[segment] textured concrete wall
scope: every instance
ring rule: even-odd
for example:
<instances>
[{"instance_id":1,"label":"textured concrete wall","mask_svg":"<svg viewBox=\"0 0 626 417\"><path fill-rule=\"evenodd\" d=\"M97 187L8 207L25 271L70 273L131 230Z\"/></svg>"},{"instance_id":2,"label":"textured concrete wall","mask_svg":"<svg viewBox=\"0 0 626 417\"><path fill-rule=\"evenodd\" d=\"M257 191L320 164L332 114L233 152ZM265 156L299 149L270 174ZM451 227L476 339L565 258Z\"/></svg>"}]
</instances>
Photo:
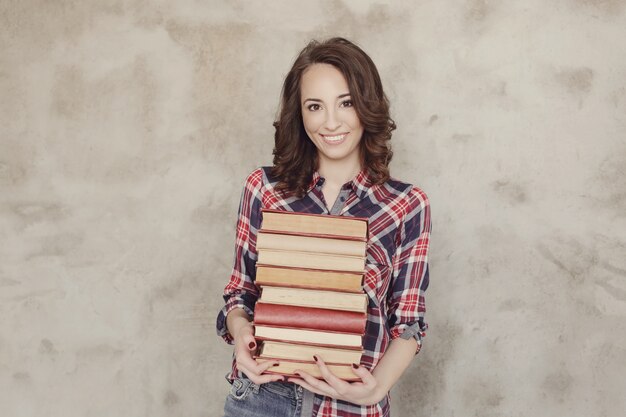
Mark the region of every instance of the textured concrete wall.
<instances>
[{"instance_id":1,"label":"textured concrete wall","mask_svg":"<svg viewBox=\"0 0 626 417\"><path fill-rule=\"evenodd\" d=\"M297 53L309 39L343 35L362 45L378 65L399 127L394 136L393 176L419 185L430 195L434 218L431 287L426 298L431 329L424 348L393 392L394 416L621 416L626 407L626 189L626 8L624 0L433 1L380 3L369 1L269 2L17 1L1 0L0 11L0 408L2 416L218 416L224 400L231 349L215 336L214 323L232 261L237 204L245 175L257 166L270 164L274 118L282 79Z\"/></svg>"}]
</instances>

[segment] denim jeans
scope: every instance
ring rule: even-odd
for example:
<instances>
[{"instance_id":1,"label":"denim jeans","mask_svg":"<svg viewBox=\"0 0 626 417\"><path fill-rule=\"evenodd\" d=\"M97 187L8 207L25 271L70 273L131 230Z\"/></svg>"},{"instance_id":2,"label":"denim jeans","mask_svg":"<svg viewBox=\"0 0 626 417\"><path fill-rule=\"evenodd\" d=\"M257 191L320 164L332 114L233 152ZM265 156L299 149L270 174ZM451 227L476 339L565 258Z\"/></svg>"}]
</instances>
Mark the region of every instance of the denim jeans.
<instances>
[{"instance_id":1,"label":"denim jeans","mask_svg":"<svg viewBox=\"0 0 626 417\"><path fill-rule=\"evenodd\" d=\"M313 395L298 385L288 382L273 382L257 385L244 376L234 380L224 406L224 417L306 417L302 413L303 409L307 417L311 415Z\"/></svg>"}]
</instances>

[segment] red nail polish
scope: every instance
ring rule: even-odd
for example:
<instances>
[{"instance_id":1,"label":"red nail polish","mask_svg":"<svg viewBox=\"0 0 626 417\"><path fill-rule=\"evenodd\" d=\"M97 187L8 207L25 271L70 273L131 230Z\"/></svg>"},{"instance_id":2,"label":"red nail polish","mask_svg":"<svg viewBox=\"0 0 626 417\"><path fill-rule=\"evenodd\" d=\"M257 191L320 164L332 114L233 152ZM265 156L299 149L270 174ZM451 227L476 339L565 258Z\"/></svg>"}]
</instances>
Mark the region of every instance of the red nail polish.
<instances>
[{"instance_id":1,"label":"red nail polish","mask_svg":"<svg viewBox=\"0 0 626 417\"><path fill-rule=\"evenodd\" d=\"M354 369L358 369L359 367L360 366L354 363L352 363L352 366Z\"/></svg>"},{"instance_id":2,"label":"red nail polish","mask_svg":"<svg viewBox=\"0 0 626 417\"><path fill-rule=\"evenodd\" d=\"M255 342L250 342L249 344L249 348L252 349L256 348L256 346Z\"/></svg>"},{"instance_id":3,"label":"red nail polish","mask_svg":"<svg viewBox=\"0 0 626 417\"><path fill-rule=\"evenodd\" d=\"M316 355L313 355L314 361L317 362L318 362L319 359L318 358Z\"/></svg>"}]
</instances>

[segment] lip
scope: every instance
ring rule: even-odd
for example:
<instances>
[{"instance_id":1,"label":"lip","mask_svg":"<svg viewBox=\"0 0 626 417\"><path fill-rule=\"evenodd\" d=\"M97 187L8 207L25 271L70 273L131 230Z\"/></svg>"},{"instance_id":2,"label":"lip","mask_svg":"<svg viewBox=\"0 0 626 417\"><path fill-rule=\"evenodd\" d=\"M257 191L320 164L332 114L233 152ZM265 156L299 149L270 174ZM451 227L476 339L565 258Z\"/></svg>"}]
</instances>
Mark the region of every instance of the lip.
<instances>
[{"instance_id":1,"label":"lip","mask_svg":"<svg viewBox=\"0 0 626 417\"><path fill-rule=\"evenodd\" d=\"M350 132L341 132L343 133L327 134L319 134L324 137L335 136L347 135Z\"/></svg>"},{"instance_id":2,"label":"lip","mask_svg":"<svg viewBox=\"0 0 626 417\"><path fill-rule=\"evenodd\" d=\"M335 146L343 144L347 139L349 132L346 132L346 133L327 135L320 134L324 143L329 146ZM328 136L343 136L343 139L342 139L338 141L331 141L325 138Z\"/></svg>"}]
</instances>

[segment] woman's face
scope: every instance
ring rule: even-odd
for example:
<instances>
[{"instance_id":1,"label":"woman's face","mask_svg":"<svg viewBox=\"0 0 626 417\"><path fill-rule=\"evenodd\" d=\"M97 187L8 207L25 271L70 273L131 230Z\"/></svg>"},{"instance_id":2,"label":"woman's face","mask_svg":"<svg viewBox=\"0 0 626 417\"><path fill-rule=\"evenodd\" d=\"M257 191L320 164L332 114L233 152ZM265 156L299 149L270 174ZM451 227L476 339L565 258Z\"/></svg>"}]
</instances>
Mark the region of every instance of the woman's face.
<instances>
[{"instance_id":1,"label":"woman's face","mask_svg":"<svg viewBox=\"0 0 626 417\"><path fill-rule=\"evenodd\" d=\"M302 75L300 93L304 128L318 150L321 164L325 160L342 161L359 164L359 143L363 134L363 127L353 106L347 83L342 73L332 65L318 63L310 66Z\"/></svg>"}]
</instances>

